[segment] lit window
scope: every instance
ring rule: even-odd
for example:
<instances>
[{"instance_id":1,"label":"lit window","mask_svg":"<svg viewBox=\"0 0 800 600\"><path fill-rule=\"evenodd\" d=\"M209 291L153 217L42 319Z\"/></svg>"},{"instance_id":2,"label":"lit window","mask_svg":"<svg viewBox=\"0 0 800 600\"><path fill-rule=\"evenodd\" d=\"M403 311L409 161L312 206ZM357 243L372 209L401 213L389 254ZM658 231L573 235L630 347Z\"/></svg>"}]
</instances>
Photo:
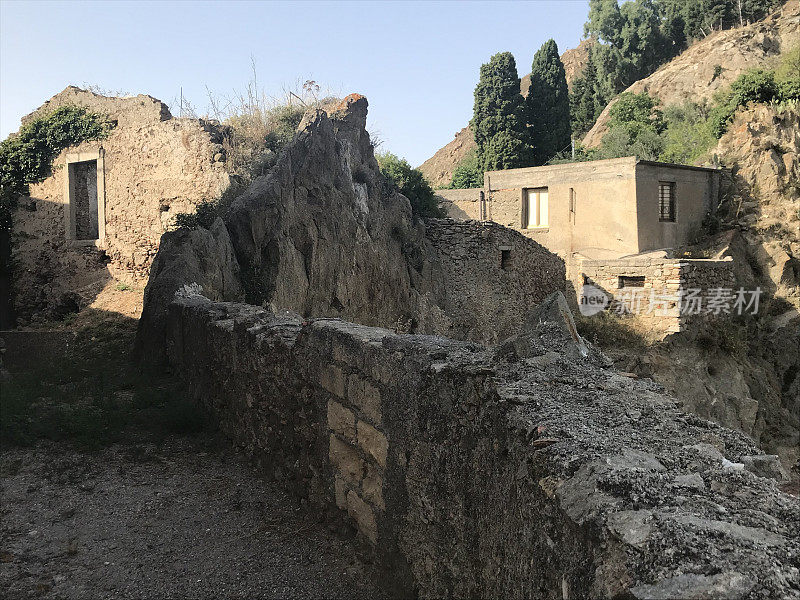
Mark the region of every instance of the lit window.
<instances>
[{"instance_id":1,"label":"lit window","mask_svg":"<svg viewBox=\"0 0 800 600\"><path fill-rule=\"evenodd\" d=\"M524 220L526 228L541 228L548 227L549 222L548 211L548 188L535 188L525 190Z\"/></svg>"},{"instance_id":2,"label":"lit window","mask_svg":"<svg viewBox=\"0 0 800 600\"><path fill-rule=\"evenodd\" d=\"M659 220L662 222L675 222L676 218L675 201L675 182L659 182Z\"/></svg>"}]
</instances>

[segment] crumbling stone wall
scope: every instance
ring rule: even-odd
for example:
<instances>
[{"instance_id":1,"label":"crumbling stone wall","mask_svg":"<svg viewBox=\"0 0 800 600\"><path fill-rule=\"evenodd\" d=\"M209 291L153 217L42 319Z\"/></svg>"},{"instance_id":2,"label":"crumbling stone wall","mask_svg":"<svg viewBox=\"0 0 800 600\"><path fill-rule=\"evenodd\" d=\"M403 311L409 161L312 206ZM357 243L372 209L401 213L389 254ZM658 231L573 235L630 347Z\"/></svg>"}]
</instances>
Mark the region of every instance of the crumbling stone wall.
<instances>
[{"instance_id":1,"label":"crumbling stone wall","mask_svg":"<svg viewBox=\"0 0 800 600\"><path fill-rule=\"evenodd\" d=\"M800 550L795 499L779 491L772 477L781 477L774 458L761 455L747 437L684 413L653 382L630 379L605 367L602 355L576 360L569 333L547 321L530 334L525 358L473 344L429 336L405 335L330 319L309 321L244 305L218 303L185 294L168 307L167 342L171 364L230 435L259 459L271 474L321 506L351 521L361 538L404 591L428 597L645 598L678 597L768 598L798 596L795 557Z\"/></svg>"},{"instance_id":2,"label":"crumbling stone wall","mask_svg":"<svg viewBox=\"0 0 800 600\"><path fill-rule=\"evenodd\" d=\"M585 282L605 291L611 300L610 309L623 314L634 314L655 333L663 335L684 330L691 324L726 317L736 312L735 295L737 290L733 262L730 258L720 260L710 259L682 259L646 256L619 259L599 260L579 259L572 275L572 282L579 296ZM715 297L721 297L722 291L714 290L728 290L730 299L726 310L722 305L710 311ZM621 277L644 277L643 287L622 287ZM689 290L700 290L696 293L689 294Z\"/></svg>"},{"instance_id":3,"label":"crumbling stone wall","mask_svg":"<svg viewBox=\"0 0 800 600\"><path fill-rule=\"evenodd\" d=\"M556 290L563 291L565 283L565 266L563 260L536 242L515 231L492 222L470 221L457 221L450 219L429 219L425 225L425 234L435 250L435 262L436 276L446 282L444 296L438 303L446 314L453 316L452 323L446 330L440 329L435 333L458 339L494 344L516 332L526 312Z\"/></svg>"},{"instance_id":4,"label":"crumbling stone wall","mask_svg":"<svg viewBox=\"0 0 800 600\"><path fill-rule=\"evenodd\" d=\"M66 149L54 160L52 175L41 183L30 186L30 196L22 199L14 216L15 310L22 323L56 315L67 296L78 306L90 302L110 275L129 284L141 285L147 277L162 235L172 224L177 213L193 212L199 202L216 199L228 186L229 178L225 168L220 132L211 124L202 120L173 118L165 104L149 96L118 98L106 97L70 86L23 119L24 123L64 105L78 105L107 116L116 123L107 139L87 142ZM102 168L96 179L103 182L98 199L105 219L99 228L101 234L95 243L76 243L67 231L68 196L65 185L69 170L66 157L89 153L102 155ZM81 223L82 233L91 238L95 232Z\"/></svg>"}]
</instances>

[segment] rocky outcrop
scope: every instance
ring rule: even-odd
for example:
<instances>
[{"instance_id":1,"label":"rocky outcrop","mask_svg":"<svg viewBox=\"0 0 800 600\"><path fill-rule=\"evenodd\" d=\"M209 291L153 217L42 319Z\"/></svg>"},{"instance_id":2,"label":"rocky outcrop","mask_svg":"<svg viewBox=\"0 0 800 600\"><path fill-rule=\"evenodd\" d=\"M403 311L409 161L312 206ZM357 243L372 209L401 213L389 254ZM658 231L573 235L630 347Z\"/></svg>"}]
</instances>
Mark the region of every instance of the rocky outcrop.
<instances>
[{"instance_id":1,"label":"rocky outcrop","mask_svg":"<svg viewBox=\"0 0 800 600\"><path fill-rule=\"evenodd\" d=\"M412 215L409 201L390 186L380 173L366 129L367 99L354 93L338 105L306 116L294 141L286 147L272 171L254 181L210 231L180 231L165 235L146 290L138 346L141 358L160 358L152 349L163 349L163 322L171 296L186 285L197 284L205 296L218 300L239 301L291 310L305 316L336 316L374 325L397 327L406 331L444 334L490 342L510 333L521 310L564 285L564 262L535 242L493 224L453 224L462 235L449 236L447 219L427 226ZM503 261L504 254L518 262Z\"/></svg>"},{"instance_id":2,"label":"rocky outcrop","mask_svg":"<svg viewBox=\"0 0 800 600\"><path fill-rule=\"evenodd\" d=\"M245 305L214 303L202 297L181 297L168 308L166 341L172 366L219 425L273 477L325 511L329 518L349 521L395 588L392 596L511 598L793 598L798 596L796 557L800 550L795 499L776 488L782 475L774 457L762 455L747 437L681 411L656 383L633 379L605 368L602 356L577 352L557 296L531 318L523 356L432 336L405 335L330 319L304 321Z\"/></svg>"},{"instance_id":3,"label":"rocky outcrop","mask_svg":"<svg viewBox=\"0 0 800 600\"><path fill-rule=\"evenodd\" d=\"M734 179L727 217L741 233L748 265L755 266L754 280L771 293L783 297L800 310L800 214L797 209L800 198L800 111L795 107L780 108L769 105L760 105L741 110L719 142L715 152L725 164L731 167Z\"/></svg>"},{"instance_id":4,"label":"rocky outcrop","mask_svg":"<svg viewBox=\"0 0 800 600\"><path fill-rule=\"evenodd\" d=\"M448 186L452 178L453 172L458 165L469 153L477 148L471 128L467 126L458 132L453 140L437 151L434 155L419 166L420 170L433 187L438 188ZM564 65L568 87L580 75L587 63L590 49L596 42L592 37L582 41L575 49L567 49L561 56L561 60ZM530 73L520 79L520 90L523 96L527 96L530 85Z\"/></svg>"},{"instance_id":5,"label":"rocky outcrop","mask_svg":"<svg viewBox=\"0 0 800 600\"><path fill-rule=\"evenodd\" d=\"M729 85L744 71L754 68L772 68L777 62L781 53L792 49L800 43L800 3L796 0L791 0L766 19L744 27L714 33L696 42L674 59L662 66L651 75L633 84L624 91L636 93L646 92L665 105L688 101L710 100L715 93ZM590 148L598 146L606 132L611 102L603 111L592 128L583 139L583 146Z\"/></svg>"}]
</instances>

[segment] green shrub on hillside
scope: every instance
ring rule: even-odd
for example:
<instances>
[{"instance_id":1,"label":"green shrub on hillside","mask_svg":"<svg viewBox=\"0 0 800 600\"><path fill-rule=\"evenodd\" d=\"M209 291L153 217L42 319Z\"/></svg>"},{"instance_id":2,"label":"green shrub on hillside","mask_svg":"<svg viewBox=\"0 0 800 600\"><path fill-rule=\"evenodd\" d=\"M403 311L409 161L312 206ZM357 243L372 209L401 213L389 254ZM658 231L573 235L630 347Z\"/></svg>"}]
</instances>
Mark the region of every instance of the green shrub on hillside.
<instances>
[{"instance_id":1,"label":"green shrub on hillside","mask_svg":"<svg viewBox=\"0 0 800 600\"><path fill-rule=\"evenodd\" d=\"M711 130L718 139L724 134L734 115L739 108L746 105L750 102L763 103L776 99L778 92L778 86L775 81L774 72L761 69L752 69L742 74L733 82L728 90L717 98L716 105L712 109L709 117Z\"/></svg>"},{"instance_id":2,"label":"green shrub on hillside","mask_svg":"<svg viewBox=\"0 0 800 600\"><path fill-rule=\"evenodd\" d=\"M483 169L481 168L478 156L477 151L473 150L466 155L460 162L455 169L450 183L447 188L454 189L479 188L483 187L484 175Z\"/></svg>"},{"instance_id":3,"label":"green shrub on hillside","mask_svg":"<svg viewBox=\"0 0 800 600\"><path fill-rule=\"evenodd\" d=\"M717 140L708 123L709 110L706 103L696 103L689 101L683 104L667 106L664 110L665 130L663 134L664 144L660 157L662 161L680 164L692 164L696 161L715 144Z\"/></svg>"},{"instance_id":4,"label":"green shrub on hillside","mask_svg":"<svg viewBox=\"0 0 800 600\"><path fill-rule=\"evenodd\" d=\"M657 107L656 101L645 92L638 94L627 92L620 95L618 100L609 108L609 132L604 137L597 154L598 158L614 158L624 156L635 155L648 160L657 160L663 148L664 143L661 134L665 127L662 113Z\"/></svg>"},{"instance_id":5,"label":"green shrub on hillside","mask_svg":"<svg viewBox=\"0 0 800 600\"><path fill-rule=\"evenodd\" d=\"M414 169L407 161L389 152L376 155L382 174L393 184L398 188L399 192L409 199L413 213L422 217L440 217L444 215L438 205L433 189L418 169Z\"/></svg>"}]
</instances>

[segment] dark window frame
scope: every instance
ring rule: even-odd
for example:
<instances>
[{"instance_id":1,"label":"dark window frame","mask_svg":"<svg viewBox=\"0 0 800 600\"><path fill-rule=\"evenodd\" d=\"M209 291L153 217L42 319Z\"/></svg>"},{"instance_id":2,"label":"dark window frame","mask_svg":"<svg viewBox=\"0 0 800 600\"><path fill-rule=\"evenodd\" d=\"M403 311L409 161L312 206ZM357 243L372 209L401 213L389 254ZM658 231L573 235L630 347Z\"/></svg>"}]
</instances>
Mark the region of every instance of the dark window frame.
<instances>
[{"instance_id":1,"label":"dark window frame","mask_svg":"<svg viewBox=\"0 0 800 600\"><path fill-rule=\"evenodd\" d=\"M676 182L659 181L659 188L658 198L659 222L676 222Z\"/></svg>"},{"instance_id":2,"label":"dark window frame","mask_svg":"<svg viewBox=\"0 0 800 600\"><path fill-rule=\"evenodd\" d=\"M643 288L645 283L645 276L639 276L620 275L618 278L618 289L627 288Z\"/></svg>"}]
</instances>

